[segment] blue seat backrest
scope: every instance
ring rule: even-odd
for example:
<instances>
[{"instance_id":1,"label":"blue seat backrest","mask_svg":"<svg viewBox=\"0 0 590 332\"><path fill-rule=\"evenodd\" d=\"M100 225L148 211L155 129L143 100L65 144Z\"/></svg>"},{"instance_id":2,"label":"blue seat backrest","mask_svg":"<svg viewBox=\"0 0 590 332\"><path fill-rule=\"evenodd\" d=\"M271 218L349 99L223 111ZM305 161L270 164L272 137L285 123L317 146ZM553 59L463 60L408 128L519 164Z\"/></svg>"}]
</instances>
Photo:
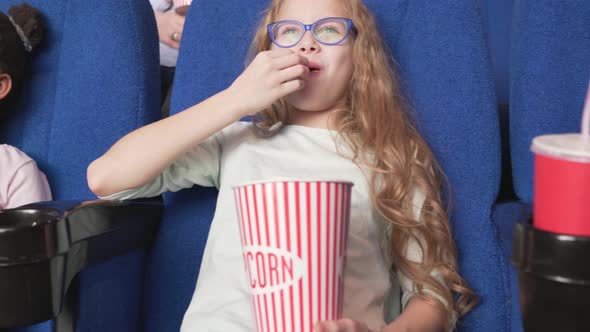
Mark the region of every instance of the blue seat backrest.
<instances>
[{"instance_id":1,"label":"blue seat backrest","mask_svg":"<svg viewBox=\"0 0 590 332\"><path fill-rule=\"evenodd\" d=\"M144 19L150 7L143 2L110 0L97 2L28 0L28 3L40 9L46 18L48 29L46 38L33 57L30 73L22 90L21 102L17 108L15 117L1 128L1 140L17 146L33 157L47 174L55 199L88 199L96 197L87 188L85 174L87 165L127 132L157 118L155 112L158 102L158 49L153 47L153 36L155 24ZM16 0L5 0L0 3L0 10L6 13L9 7L23 2Z\"/></svg>"},{"instance_id":2,"label":"blue seat backrest","mask_svg":"<svg viewBox=\"0 0 590 332\"><path fill-rule=\"evenodd\" d=\"M44 14L48 29L46 37L34 56L15 117L0 128L1 141L17 146L35 159L46 174L56 200L84 200L97 198L90 192L86 183L86 169L89 163L103 153L117 140L127 133L159 117L159 62L156 24L148 1L124 0L86 1L64 0L26 0ZM79 278L79 310L78 331L132 331L141 329L140 307L143 275L143 255L135 252L85 270ZM0 10L6 13L9 7L24 2L20 0L2 0Z\"/></svg>"},{"instance_id":3,"label":"blue seat backrest","mask_svg":"<svg viewBox=\"0 0 590 332\"><path fill-rule=\"evenodd\" d=\"M500 172L500 156L499 135L491 70L483 33L480 7L472 1L461 0L450 3L402 0L391 1L367 0L367 4L377 15L381 30L398 63L403 83L416 111L421 131L430 143L447 173L453 188L453 228L460 252L461 272L482 298L482 303L461 323L464 331L508 331L510 310L505 301L510 296L505 261L500 252L491 218L491 209L498 191ZM176 113L228 87L243 69L248 46L253 36L256 24L267 1L242 1L235 0L215 3L202 1L193 3L186 22L182 47L178 64L172 101L172 113ZM167 214L162 226L152 258L146 290L146 313L148 331L176 331L192 296L215 203L215 189L194 188L165 196Z\"/></svg>"},{"instance_id":4,"label":"blue seat backrest","mask_svg":"<svg viewBox=\"0 0 590 332\"><path fill-rule=\"evenodd\" d=\"M381 21L396 25L397 29L383 25L388 41L399 64L402 80L418 115L421 132L432 147L448 177L453 193L451 200L453 205L452 224L460 255L461 272L482 299L481 305L465 318L459 327L466 331L509 331L510 307L506 305L506 299L510 297L508 281L507 263L501 253L494 226L491 221L491 211L499 189L500 171L500 138L492 76L483 30L481 8L473 1L455 1L451 4L447 2L406 1L404 7L395 7L376 0L367 2L372 5Z\"/></svg>"},{"instance_id":5,"label":"blue seat backrest","mask_svg":"<svg viewBox=\"0 0 590 332\"><path fill-rule=\"evenodd\" d=\"M493 68L496 91L498 99L498 104L506 107L509 105L510 89L510 50L511 38L512 12L515 0L479 0L483 10L484 26L486 30L486 35Z\"/></svg>"},{"instance_id":6,"label":"blue seat backrest","mask_svg":"<svg viewBox=\"0 0 590 332\"><path fill-rule=\"evenodd\" d=\"M533 155L529 150L533 138L538 135L571 132L579 132L583 105L590 77L590 9L590 2L586 0L554 1L546 0L516 0L514 16L511 63L511 101L510 114L512 161L515 190L521 200L528 203L533 202Z\"/></svg>"}]
</instances>

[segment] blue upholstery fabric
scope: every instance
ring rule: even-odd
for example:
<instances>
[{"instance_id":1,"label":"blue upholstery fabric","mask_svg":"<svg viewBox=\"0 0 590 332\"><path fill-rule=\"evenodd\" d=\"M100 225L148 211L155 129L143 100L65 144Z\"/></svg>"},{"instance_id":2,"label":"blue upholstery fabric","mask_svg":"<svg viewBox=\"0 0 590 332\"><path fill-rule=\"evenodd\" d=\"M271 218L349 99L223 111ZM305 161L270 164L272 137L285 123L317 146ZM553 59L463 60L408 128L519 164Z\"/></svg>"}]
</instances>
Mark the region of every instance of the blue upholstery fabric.
<instances>
[{"instance_id":1,"label":"blue upholstery fabric","mask_svg":"<svg viewBox=\"0 0 590 332\"><path fill-rule=\"evenodd\" d=\"M511 103L510 114L512 159L515 190L520 199L528 203L532 203L533 155L529 149L533 138L538 135L571 132L579 132L584 99L590 75L590 2L586 0L556 1L545 0L517 0L514 14L513 41L511 60Z\"/></svg>"},{"instance_id":2,"label":"blue upholstery fabric","mask_svg":"<svg viewBox=\"0 0 590 332\"><path fill-rule=\"evenodd\" d=\"M486 29L487 42L491 58L498 101L500 105L509 105L510 84L509 71L510 63L510 45L512 18L512 12L515 0L479 0L483 10L484 26Z\"/></svg>"},{"instance_id":3,"label":"blue upholstery fabric","mask_svg":"<svg viewBox=\"0 0 590 332\"><path fill-rule=\"evenodd\" d=\"M377 13L380 26L399 65L403 83L416 111L422 132L431 145L447 173L453 188L453 228L459 249L462 273L482 298L481 304L460 323L461 331L508 331L510 327L510 289L507 262L502 254L495 227L491 221L492 207L498 191L500 172L499 130L495 106L496 100L482 26L482 14L477 4L467 0L437 2L400 0L390 1L366 0L367 4ZM192 295L215 201L215 190L198 188L167 195L165 199L168 214L163 222L153 255L146 290L146 327L148 331L176 331ZM219 2L194 2L188 16L178 64L172 101L172 113L178 112L229 86L242 70L250 38L227 31L229 21L234 29L243 29L253 36L255 23L267 1L235 1Z\"/></svg>"},{"instance_id":4,"label":"blue upholstery fabric","mask_svg":"<svg viewBox=\"0 0 590 332\"><path fill-rule=\"evenodd\" d=\"M509 122L512 177L516 194L522 203L512 202L498 205L494 212L494 219L499 228L499 232L505 255L511 256L511 245L514 223L525 220L530 213L533 199L533 155L530 151L530 144L536 135L579 131L583 100L590 75L590 22L587 18L590 13L590 4L586 1L568 1L564 2L515 0L512 18L510 73L510 99ZM515 300L518 292L514 271L512 271L512 287ZM518 302L513 300L513 317L520 315ZM513 319L513 330L523 330L519 320Z\"/></svg>"},{"instance_id":5,"label":"blue upholstery fabric","mask_svg":"<svg viewBox=\"0 0 590 332\"><path fill-rule=\"evenodd\" d=\"M156 119L159 115L159 67L157 33L152 11L148 1L124 0L84 1L62 0L58 1L26 0L32 5L37 7L44 13L49 30L45 41L34 58L28 83L23 87L23 93L16 117L0 129L0 141L15 145L36 159L41 168L47 174L55 200L76 200L95 199L86 184L86 169L89 163L103 153L118 139L132 130ZM80 276L79 310L78 331L132 331L141 329L140 309L145 253L135 252L87 269ZM23 3L19 0L2 0L0 9L5 12L11 5Z\"/></svg>"},{"instance_id":6,"label":"blue upholstery fabric","mask_svg":"<svg viewBox=\"0 0 590 332\"><path fill-rule=\"evenodd\" d=\"M521 203L512 202L498 205L494 213L494 219L499 228L505 254L510 256L514 222L525 220L530 213L533 200L533 155L529 148L533 138L538 135L579 131L582 107L590 72L590 5L588 1L578 0L562 2L540 0L542 1L515 0L513 18L511 41L510 76L510 105L509 116L511 161L514 189ZM512 288L515 295L518 290L514 271L512 271ZM513 301L513 318L520 314L518 303ZM514 320L514 330L523 328L518 320Z\"/></svg>"},{"instance_id":7,"label":"blue upholstery fabric","mask_svg":"<svg viewBox=\"0 0 590 332\"><path fill-rule=\"evenodd\" d=\"M514 200L514 191L512 181L512 170L510 156L509 108L510 80L510 57L512 14L514 4L514 0L479 0L483 10L484 26L486 33L489 54L491 59L498 102L498 114L500 122L502 157L502 171L500 192L498 199L502 201Z\"/></svg>"},{"instance_id":8,"label":"blue upholstery fabric","mask_svg":"<svg viewBox=\"0 0 590 332\"><path fill-rule=\"evenodd\" d=\"M514 236L515 222L526 222L531 212L531 205L522 203L521 202L504 202L496 205L493 212L493 219L498 229L498 234L504 257L509 261L512 254L512 243ZM518 278L517 271L511 263L509 267L511 297L507 299L507 303L512 306L512 313L511 317L512 325L511 331L516 332L523 331L522 320L519 298Z\"/></svg>"},{"instance_id":9,"label":"blue upholstery fabric","mask_svg":"<svg viewBox=\"0 0 590 332\"><path fill-rule=\"evenodd\" d=\"M510 96L510 56L512 21L512 16L515 0L480 0L484 13L485 27L487 31L487 37L488 47L494 72L494 78L498 102L498 117L500 121L502 156L502 179L500 193L498 198L502 203L495 205L493 213L493 221L497 227L499 239L504 257L509 261L512 250L512 239L515 222L526 217L527 210L523 204L512 202L514 198L512 179L512 165L510 157L510 131L509 118ZM514 267L509 264L511 295L506 302L512 306L512 323L511 332L523 331L518 297L517 276Z\"/></svg>"}]
</instances>

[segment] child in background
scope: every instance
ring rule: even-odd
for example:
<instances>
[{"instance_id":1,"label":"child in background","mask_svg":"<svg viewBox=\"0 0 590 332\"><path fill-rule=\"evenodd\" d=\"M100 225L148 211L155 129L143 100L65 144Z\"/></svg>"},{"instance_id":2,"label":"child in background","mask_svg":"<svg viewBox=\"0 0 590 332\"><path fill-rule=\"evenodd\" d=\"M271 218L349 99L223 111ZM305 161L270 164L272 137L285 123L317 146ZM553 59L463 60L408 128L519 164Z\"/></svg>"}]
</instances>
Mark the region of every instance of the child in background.
<instances>
[{"instance_id":1,"label":"child in background","mask_svg":"<svg viewBox=\"0 0 590 332\"><path fill-rule=\"evenodd\" d=\"M176 10L179 7L171 0L150 0L151 5L156 19L159 41L160 59L161 99L162 117L168 117L170 105L172 88L177 60L184 27L185 16L179 14Z\"/></svg>"},{"instance_id":2,"label":"child in background","mask_svg":"<svg viewBox=\"0 0 590 332\"><path fill-rule=\"evenodd\" d=\"M24 76L25 67L30 54L43 38L44 26L41 14L34 8L26 4L22 4L18 6L12 6L9 10L9 17L0 11L0 118L4 120L9 116L8 112L17 105L15 102L18 89ZM34 160L15 147L0 143L0 210L12 208L34 202L51 200L51 193L45 176L38 168Z\"/></svg>"},{"instance_id":3,"label":"child in background","mask_svg":"<svg viewBox=\"0 0 590 332\"><path fill-rule=\"evenodd\" d=\"M391 64L372 15L361 0L273 0L257 32L251 48L255 56L248 67L227 89L180 113L128 134L88 167L89 186L97 195L110 199L126 199L151 196L197 185L218 187L219 196L193 298L184 316L181 331L252 331L256 328L242 257L232 187L247 182L276 178L348 180L353 182L351 219L344 286L344 320L317 323L316 331L446 331L454 329L456 319L472 309L478 299L458 273L456 249L441 198L443 174L431 151L408 118ZM246 115L257 115L260 121L254 124L237 121Z\"/></svg>"}]
</instances>

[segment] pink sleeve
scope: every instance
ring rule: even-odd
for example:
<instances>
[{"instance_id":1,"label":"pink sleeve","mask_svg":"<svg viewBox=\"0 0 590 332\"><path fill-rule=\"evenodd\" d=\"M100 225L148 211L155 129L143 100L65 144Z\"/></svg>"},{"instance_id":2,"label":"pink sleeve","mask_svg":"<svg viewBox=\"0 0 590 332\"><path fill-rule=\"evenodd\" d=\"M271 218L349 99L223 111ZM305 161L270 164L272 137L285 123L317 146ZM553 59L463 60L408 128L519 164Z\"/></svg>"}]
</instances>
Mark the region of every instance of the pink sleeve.
<instances>
[{"instance_id":1,"label":"pink sleeve","mask_svg":"<svg viewBox=\"0 0 590 332\"><path fill-rule=\"evenodd\" d=\"M52 199L51 192L46 177L38 168L35 162L31 160L20 167L16 172L9 183L7 197L7 204L6 208L13 208L31 203L43 201L48 201Z\"/></svg>"}]
</instances>

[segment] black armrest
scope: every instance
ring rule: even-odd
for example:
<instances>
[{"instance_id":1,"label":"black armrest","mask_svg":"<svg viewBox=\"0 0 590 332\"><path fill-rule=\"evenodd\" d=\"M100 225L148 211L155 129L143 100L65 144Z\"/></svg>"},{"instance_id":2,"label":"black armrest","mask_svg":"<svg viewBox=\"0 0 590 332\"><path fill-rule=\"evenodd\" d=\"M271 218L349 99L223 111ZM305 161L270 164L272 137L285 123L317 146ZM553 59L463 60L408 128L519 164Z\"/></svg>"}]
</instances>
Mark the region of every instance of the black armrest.
<instances>
[{"instance_id":1,"label":"black armrest","mask_svg":"<svg viewBox=\"0 0 590 332\"><path fill-rule=\"evenodd\" d=\"M0 211L0 328L30 325L57 317L60 312L70 282L79 271L86 266L120 255L133 249L150 246L162 216L163 208L161 203L154 201L97 201L88 202L60 201L37 203L13 209Z\"/></svg>"}]
</instances>

